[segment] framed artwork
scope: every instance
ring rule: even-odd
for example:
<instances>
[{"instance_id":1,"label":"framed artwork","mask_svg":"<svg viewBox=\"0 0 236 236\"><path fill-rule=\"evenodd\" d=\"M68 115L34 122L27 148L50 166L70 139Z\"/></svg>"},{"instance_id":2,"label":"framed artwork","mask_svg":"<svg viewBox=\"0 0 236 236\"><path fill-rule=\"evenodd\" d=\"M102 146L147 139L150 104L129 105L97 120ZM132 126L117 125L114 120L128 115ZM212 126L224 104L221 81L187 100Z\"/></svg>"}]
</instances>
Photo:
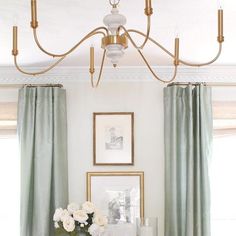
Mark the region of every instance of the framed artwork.
<instances>
[{"instance_id":1,"label":"framed artwork","mask_svg":"<svg viewBox=\"0 0 236 236\"><path fill-rule=\"evenodd\" d=\"M135 223L137 217L144 217L144 172L87 172L87 200L92 202L101 210L103 214L107 215L109 220L109 224L130 223Z\"/></svg>"},{"instance_id":2,"label":"framed artwork","mask_svg":"<svg viewBox=\"0 0 236 236\"><path fill-rule=\"evenodd\" d=\"M122 112L118 113L114 112L112 113L93 113L93 155L94 165L134 165L134 113L128 112Z\"/></svg>"}]
</instances>

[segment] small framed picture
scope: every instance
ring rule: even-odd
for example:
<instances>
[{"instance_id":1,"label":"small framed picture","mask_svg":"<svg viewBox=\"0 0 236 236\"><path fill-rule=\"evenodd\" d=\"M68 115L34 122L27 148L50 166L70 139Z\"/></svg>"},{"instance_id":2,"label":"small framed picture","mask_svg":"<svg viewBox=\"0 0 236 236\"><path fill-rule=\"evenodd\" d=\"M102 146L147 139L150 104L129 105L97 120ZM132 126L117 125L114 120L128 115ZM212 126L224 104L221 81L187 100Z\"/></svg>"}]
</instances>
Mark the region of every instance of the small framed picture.
<instances>
[{"instance_id":1,"label":"small framed picture","mask_svg":"<svg viewBox=\"0 0 236 236\"><path fill-rule=\"evenodd\" d=\"M136 218L144 217L144 172L87 172L87 200L92 202L101 210L103 214L107 215L110 224L116 225L122 223L135 223Z\"/></svg>"},{"instance_id":2,"label":"small framed picture","mask_svg":"<svg viewBox=\"0 0 236 236\"><path fill-rule=\"evenodd\" d=\"M93 113L93 145L94 165L134 165L134 113L130 112L124 112L120 113L115 112L111 113Z\"/></svg>"}]
</instances>

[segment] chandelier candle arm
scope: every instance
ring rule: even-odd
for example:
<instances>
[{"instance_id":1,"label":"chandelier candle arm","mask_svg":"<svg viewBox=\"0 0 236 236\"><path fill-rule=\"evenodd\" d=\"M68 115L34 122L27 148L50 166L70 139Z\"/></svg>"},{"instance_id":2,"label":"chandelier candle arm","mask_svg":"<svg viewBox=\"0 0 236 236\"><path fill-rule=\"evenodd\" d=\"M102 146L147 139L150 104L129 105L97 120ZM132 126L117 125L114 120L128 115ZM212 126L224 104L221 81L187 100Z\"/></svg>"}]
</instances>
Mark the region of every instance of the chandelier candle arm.
<instances>
[{"instance_id":1,"label":"chandelier candle arm","mask_svg":"<svg viewBox=\"0 0 236 236\"><path fill-rule=\"evenodd\" d=\"M151 25L151 17L149 14L147 17L147 30L146 37L142 45L136 48L140 49L143 49L148 41L149 35L150 37Z\"/></svg>"},{"instance_id":2,"label":"chandelier candle arm","mask_svg":"<svg viewBox=\"0 0 236 236\"><path fill-rule=\"evenodd\" d=\"M170 56L174 59L175 57L172 53L165 48L159 43L155 40L153 38L149 37L148 40L152 42L152 43L156 45ZM140 35L144 37L148 36L144 33L140 31L133 29L128 29L127 32L131 33L135 33Z\"/></svg>"},{"instance_id":3,"label":"chandelier candle arm","mask_svg":"<svg viewBox=\"0 0 236 236\"><path fill-rule=\"evenodd\" d=\"M148 38L150 34L151 26L151 15L153 14L152 1L153 0L145 0L145 9L144 11L147 17L147 32L146 36L147 35L142 45L137 48L142 49L143 49L148 41Z\"/></svg>"},{"instance_id":4,"label":"chandelier candle arm","mask_svg":"<svg viewBox=\"0 0 236 236\"><path fill-rule=\"evenodd\" d=\"M26 75L35 76L44 74L48 72L58 65L59 63L65 59L65 57L63 57L59 59L53 64L47 68L41 71L33 72L29 72L25 71L22 69L21 68L18 64L17 60L17 56L14 56L14 62L15 66L17 69L17 70Z\"/></svg>"},{"instance_id":5,"label":"chandelier candle arm","mask_svg":"<svg viewBox=\"0 0 236 236\"><path fill-rule=\"evenodd\" d=\"M37 14L37 4L36 0L31 0L31 26L34 30L35 29L38 27Z\"/></svg>"},{"instance_id":6,"label":"chandelier candle arm","mask_svg":"<svg viewBox=\"0 0 236 236\"><path fill-rule=\"evenodd\" d=\"M218 12L218 38L217 38L219 43L223 43L224 42L223 27L223 9L219 9Z\"/></svg>"},{"instance_id":7,"label":"chandelier candle arm","mask_svg":"<svg viewBox=\"0 0 236 236\"><path fill-rule=\"evenodd\" d=\"M151 67L149 63L141 51L141 50L138 49L138 51L145 63L148 68L156 80L158 80L164 83L169 83L175 80L175 79L177 75L178 66L176 64L174 68L174 73L171 79L167 80L162 79L159 77L157 75Z\"/></svg>"},{"instance_id":8,"label":"chandelier candle arm","mask_svg":"<svg viewBox=\"0 0 236 236\"><path fill-rule=\"evenodd\" d=\"M207 66L213 63L220 57L222 50L222 43L219 43L219 48L217 53L215 57L211 60L207 62L203 63L195 64L196 63L187 62L183 60L180 59L179 62L184 65L194 67L200 67Z\"/></svg>"},{"instance_id":9,"label":"chandelier candle arm","mask_svg":"<svg viewBox=\"0 0 236 236\"><path fill-rule=\"evenodd\" d=\"M13 56L17 56L18 54L18 44L17 46L18 42L18 38L17 40L18 36L18 30L17 26L13 26L13 45L12 54Z\"/></svg>"},{"instance_id":10,"label":"chandelier candle arm","mask_svg":"<svg viewBox=\"0 0 236 236\"><path fill-rule=\"evenodd\" d=\"M78 43L69 50L65 53L61 54L57 54L51 53L44 49L41 45L38 38L37 33L38 22L37 19L37 0L31 0L31 26L33 29L33 33L35 42L41 51L50 56L55 57L63 57L73 52L78 46ZM90 34L94 34L92 33L99 30L105 30L107 35L109 34L109 33L106 27L101 26L91 31ZM103 35L105 36L104 32Z\"/></svg>"},{"instance_id":11,"label":"chandelier candle arm","mask_svg":"<svg viewBox=\"0 0 236 236\"><path fill-rule=\"evenodd\" d=\"M104 68L104 64L106 56L106 49L104 49L102 60L101 64L98 78L96 83L95 85L94 78L94 73L91 73L90 71L91 84L92 88L97 88L99 85L102 77L102 73Z\"/></svg>"},{"instance_id":12,"label":"chandelier candle arm","mask_svg":"<svg viewBox=\"0 0 236 236\"><path fill-rule=\"evenodd\" d=\"M134 45L136 49L143 49L146 44L148 41L150 36L151 26L151 17L149 16L147 16L147 33L142 35L145 37L143 44L140 46L139 46L135 43ZM122 28L124 31L123 25L122 25L118 27L117 31L117 35L119 35ZM128 31L130 31L129 29ZM131 30L132 32L132 29Z\"/></svg>"},{"instance_id":13,"label":"chandelier candle arm","mask_svg":"<svg viewBox=\"0 0 236 236\"><path fill-rule=\"evenodd\" d=\"M70 54L77 49L80 44L80 42L79 42L76 44L70 49L66 52L62 54L56 54L49 52L43 48L39 41L37 34L37 30L35 29L33 29L34 38L35 42L40 50L49 56L54 57L52 58L58 57L62 57L66 56ZM94 35L98 34L102 34L104 38L107 34L108 36L108 31L105 27L101 26L103 27L98 27L93 30L86 35L82 40L85 40ZM106 34L102 31L99 30L105 30L106 32Z\"/></svg>"},{"instance_id":14,"label":"chandelier candle arm","mask_svg":"<svg viewBox=\"0 0 236 236\"><path fill-rule=\"evenodd\" d=\"M219 43L219 48L217 53L215 57L211 60L207 62L203 63L197 63L199 64L187 62L181 59L179 59L179 62L184 65L194 67L200 67L209 65L216 61L219 57L222 51L222 43ZM175 59L175 55L173 54L159 43L155 40L153 38L149 37L149 41L156 45L165 52L171 57L174 59ZM146 37L146 34L140 31L132 29L128 29L127 32L136 33L144 37Z\"/></svg>"},{"instance_id":15,"label":"chandelier candle arm","mask_svg":"<svg viewBox=\"0 0 236 236\"><path fill-rule=\"evenodd\" d=\"M123 25L122 28L124 30L126 35L129 39L131 43L137 50L140 55L144 61L146 65L152 74L153 74L154 78L164 83L169 83L171 82L176 78L177 74L178 65L175 65L174 73L173 77L169 80L166 80L162 79L159 77L157 75L151 67L151 66L148 61L145 57L143 53L142 54L141 50L136 48L136 45L134 41L129 33Z\"/></svg>"},{"instance_id":16,"label":"chandelier candle arm","mask_svg":"<svg viewBox=\"0 0 236 236\"><path fill-rule=\"evenodd\" d=\"M68 56L69 53L60 58L53 64L46 69L41 71L35 72L28 72L23 70L18 64L17 59L18 54L17 41L18 41L17 34L18 36L17 29L18 29L17 26L13 26L13 47L12 54L14 57L14 63L17 70L24 74L34 76L43 74L49 71L55 67ZM100 31L97 31L93 30L88 34L81 40L77 43L73 49L73 51L78 47L86 40L91 37L95 35L100 34L104 35L104 33Z\"/></svg>"}]
</instances>

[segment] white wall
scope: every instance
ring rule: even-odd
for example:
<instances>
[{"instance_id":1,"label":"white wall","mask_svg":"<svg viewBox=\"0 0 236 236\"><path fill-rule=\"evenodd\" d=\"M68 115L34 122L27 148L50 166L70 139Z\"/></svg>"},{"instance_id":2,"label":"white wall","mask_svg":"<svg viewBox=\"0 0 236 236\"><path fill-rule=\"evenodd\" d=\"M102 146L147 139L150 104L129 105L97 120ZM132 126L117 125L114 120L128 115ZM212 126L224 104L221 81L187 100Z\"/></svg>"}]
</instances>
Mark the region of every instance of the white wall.
<instances>
[{"instance_id":1,"label":"white wall","mask_svg":"<svg viewBox=\"0 0 236 236\"><path fill-rule=\"evenodd\" d=\"M104 83L97 89L91 89L89 83L66 84L68 104L68 129L69 161L70 201L83 202L86 197L85 193L86 187L86 171L132 171L136 170L145 172L145 212L146 216L158 216L159 220L159 235L164 236L164 160L163 125L163 91L162 86L158 83L126 82ZM93 129L92 118L93 112L118 112L134 112L135 116L135 165L132 167L93 167Z\"/></svg>"}]
</instances>

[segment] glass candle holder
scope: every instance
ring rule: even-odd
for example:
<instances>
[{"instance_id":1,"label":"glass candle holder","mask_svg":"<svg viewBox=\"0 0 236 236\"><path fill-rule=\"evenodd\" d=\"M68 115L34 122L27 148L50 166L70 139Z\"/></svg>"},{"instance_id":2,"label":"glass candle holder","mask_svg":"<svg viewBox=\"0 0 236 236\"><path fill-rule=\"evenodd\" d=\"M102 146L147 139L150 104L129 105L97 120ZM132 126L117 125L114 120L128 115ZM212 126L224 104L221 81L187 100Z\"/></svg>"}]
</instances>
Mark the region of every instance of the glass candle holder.
<instances>
[{"instance_id":1,"label":"glass candle holder","mask_svg":"<svg viewBox=\"0 0 236 236\"><path fill-rule=\"evenodd\" d=\"M147 217L143 218L137 218L136 220L137 232L137 236L158 236L158 221L157 217Z\"/></svg>"}]
</instances>

